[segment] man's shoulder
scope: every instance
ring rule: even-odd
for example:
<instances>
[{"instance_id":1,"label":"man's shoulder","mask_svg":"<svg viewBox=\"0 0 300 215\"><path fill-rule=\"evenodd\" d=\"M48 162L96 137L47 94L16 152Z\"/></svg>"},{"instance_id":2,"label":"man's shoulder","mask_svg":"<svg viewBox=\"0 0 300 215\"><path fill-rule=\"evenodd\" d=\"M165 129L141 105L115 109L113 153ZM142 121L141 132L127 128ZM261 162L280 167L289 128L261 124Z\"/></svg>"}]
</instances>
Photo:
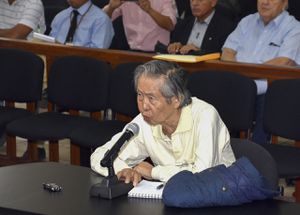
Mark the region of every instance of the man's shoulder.
<instances>
[{"instance_id":1,"label":"man's shoulder","mask_svg":"<svg viewBox=\"0 0 300 215\"><path fill-rule=\"evenodd\" d=\"M256 23L259 18L259 14L257 13L253 13L255 14L250 14L246 16L240 20L239 24L246 25L248 25L252 23Z\"/></svg>"},{"instance_id":2,"label":"man's shoulder","mask_svg":"<svg viewBox=\"0 0 300 215\"><path fill-rule=\"evenodd\" d=\"M191 106L192 110L198 111L200 112L204 110L214 110L215 108L210 104L205 101L200 99L196 97L192 97L192 101Z\"/></svg>"},{"instance_id":3,"label":"man's shoulder","mask_svg":"<svg viewBox=\"0 0 300 215\"><path fill-rule=\"evenodd\" d=\"M195 21L195 17L191 16L193 17L189 17L182 19L178 19L176 25L179 26L186 26L191 23L194 23Z\"/></svg>"},{"instance_id":4,"label":"man's shoulder","mask_svg":"<svg viewBox=\"0 0 300 215\"><path fill-rule=\"evenodd\" d=\"M199 120L204 118L202 117L214 119L218 118L218 113L215 107L212 105L203 100L199 99L195 97L192 97L191 110L193 119L196 120L198 119Z\"/></svg>"},{"instance_id":5,"label":"man's shoulder","mask_svg":"<svg viewBox=\"0 0 300 215\"><path fill-rule=\"evenodd\" d=\"M69 18L71 11L70 7L67 8L62 10L56 14L53 20L56 19L60 19L66 16L68 16Z\"/></svg>"},{"instance_id":6,"label":"man's shoulder","mask_svg":"<svg viewBox=\"0 0 300 215\"><path fill-rule=\"evenodd\" d=\"M300 23L295 17L291 15L287 12L283 14L284 18L283 16L283 22L282 20L281 26L294 29L295 30L299 30L300 28Z\"/></svg>"},{"instance_id":7,"label":"man's shoulder","mask_svg":"<svg viewBox=\"0 0 300 215\"><path fill-rule=\"evenodd\" d=\"M96 17L100 16L100 18L105 18L110 19L108 15L100 8L94 4L92 4L91 9L91 16L97 15L97 16L93 18L98 18Z\"/></svg>"},{"instance_id":8,"label":"man's shoulder","mask_svg":"<svg viewBox=\"0 0 300 215\"><path fill-rule=\"evenodd\" d=\"M31 7L38 6L43 6L43 4L41 0L23 0L23 2L26 6L27 5Z\"/></svg>"},{"instance_id":9,"label":"man's shoulder","mask_svg":"<svg viewBox=\"0 0 300 215\"><path fill-rule=\"evenodd\" d=\"M215 13L212 18L211 22L208 24L212 25L216 25L221 26L224 30L224 28L228 28L233 30L233 29L236 25L237 23L233 20L230 18L226 16L218 10L216 10Z\"/></svg>"}]
</instances>

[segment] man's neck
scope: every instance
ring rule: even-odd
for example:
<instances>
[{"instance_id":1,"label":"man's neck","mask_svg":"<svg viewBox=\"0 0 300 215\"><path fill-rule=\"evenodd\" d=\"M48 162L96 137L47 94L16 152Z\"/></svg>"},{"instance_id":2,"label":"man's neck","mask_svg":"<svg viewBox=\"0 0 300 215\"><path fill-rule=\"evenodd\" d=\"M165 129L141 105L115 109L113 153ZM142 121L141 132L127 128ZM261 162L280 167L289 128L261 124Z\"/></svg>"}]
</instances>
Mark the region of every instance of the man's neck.
<instances>
[{"instance_id":1,"label":"man's neck","mask_svg":"<svg viewBox=\"0 0 300 215\"><path fill-rule=\"evenodd\" d=\"M206 18L210 16L214 10L214 7L213 9L207 12L207 13L200 17L196 17L197 21L200 22L204 22Z\"/></svg>"},{"instance_id":2,"label":"man's neck","mask_svg":"<svg viewBox=\"0 0 300 215\"><path fill-rule=\"evenodd\" d=\"M175 131L178 125L181 113L181 109L179 109L179 110L175 112L172 118L172 119L169 120L163 124L162 125L162 129L163 133L169 137L171 137L171 136Z\"/></svg>"}]
</instances>

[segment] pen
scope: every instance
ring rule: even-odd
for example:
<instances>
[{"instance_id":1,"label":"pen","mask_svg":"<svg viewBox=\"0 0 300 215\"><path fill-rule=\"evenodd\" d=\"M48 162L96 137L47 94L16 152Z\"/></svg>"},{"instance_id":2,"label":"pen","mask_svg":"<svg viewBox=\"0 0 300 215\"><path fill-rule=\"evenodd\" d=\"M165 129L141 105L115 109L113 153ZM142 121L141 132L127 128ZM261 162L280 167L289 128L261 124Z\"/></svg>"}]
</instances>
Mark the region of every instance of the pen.
<instances>
[{"instance_id":1,"label":"pen","mask_svg":"<svg viewBox=\"0 0 300 215\"><path fill-rule=\"evenodd\" d=\"M164 184L161 184L157 186L156 189L159 190L163 188L164 186Z\"/></svg>"},{"instance_id":2,"label":"pen","mask_svg":"<svg viewBox=\"0 0 300 215\"><path fill-rule=\"evenodd\" d=\"M272 42L270 42L269 45L272 46L279 47L281 46Z\"/></svg>"}]
</instances>

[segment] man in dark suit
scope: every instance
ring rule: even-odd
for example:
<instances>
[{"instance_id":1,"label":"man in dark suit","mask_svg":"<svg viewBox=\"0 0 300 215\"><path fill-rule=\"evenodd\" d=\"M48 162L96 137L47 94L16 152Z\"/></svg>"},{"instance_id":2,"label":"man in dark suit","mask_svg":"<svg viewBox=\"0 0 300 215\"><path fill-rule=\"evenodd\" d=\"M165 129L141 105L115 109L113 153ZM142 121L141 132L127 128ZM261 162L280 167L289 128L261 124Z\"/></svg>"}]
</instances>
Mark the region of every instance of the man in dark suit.
<instances>
[{"instance_id":1,"label":"man in dark suit","mask_svg":"<svg viewBox=\"0 0 300 215\"><path fill-rule=\"evenodd\" d=\"M235 26L235 22L229 18L223 15L219 9L215 9L216 3L217 5L217 0L190 0L193 17L189 17L177 23L173 32L171 36L171 43L169 44L167 49L170 54L204 54L216 52L221 52L221 49L228 35L233 31Z\"/></svg>"}]
</instances>

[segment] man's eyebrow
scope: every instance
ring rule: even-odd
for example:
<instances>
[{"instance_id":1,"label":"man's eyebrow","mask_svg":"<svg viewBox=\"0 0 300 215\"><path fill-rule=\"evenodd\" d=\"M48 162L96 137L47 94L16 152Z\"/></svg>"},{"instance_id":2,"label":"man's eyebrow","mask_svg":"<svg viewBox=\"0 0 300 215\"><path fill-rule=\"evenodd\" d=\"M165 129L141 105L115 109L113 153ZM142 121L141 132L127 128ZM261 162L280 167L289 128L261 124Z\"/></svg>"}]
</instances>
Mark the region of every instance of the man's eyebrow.
<instances>
[{"instance_id":1,"label":"man's eyebrow","mask_svg":"<svg viewBox=\"0 0 300 215\"><path fill-rule=\"evenodd\" d=\"M141 93L147 96L154 96L154 93L150 92L146 93L148 92L144 92L138 89L137 88L137 92L140 93Z\"/></svg>"}]
</instances>

